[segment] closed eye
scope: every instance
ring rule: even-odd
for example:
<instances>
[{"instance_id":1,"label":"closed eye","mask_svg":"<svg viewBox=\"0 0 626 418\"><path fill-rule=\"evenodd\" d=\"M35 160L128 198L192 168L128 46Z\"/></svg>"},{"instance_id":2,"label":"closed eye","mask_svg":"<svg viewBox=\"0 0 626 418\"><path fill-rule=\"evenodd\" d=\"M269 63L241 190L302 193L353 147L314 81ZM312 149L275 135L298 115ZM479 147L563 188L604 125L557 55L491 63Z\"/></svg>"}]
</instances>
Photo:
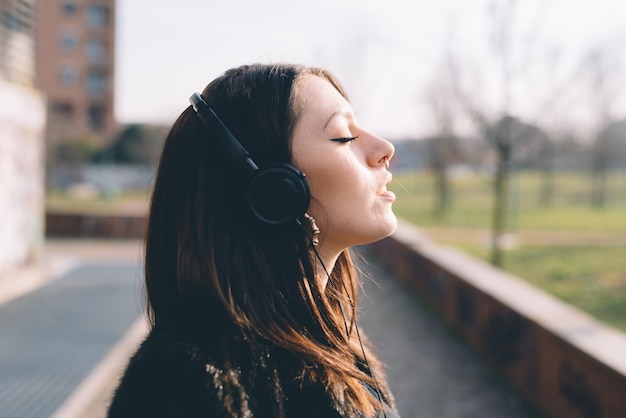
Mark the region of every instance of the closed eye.
<instances>
[{"instance_id":1,"label":"closed eye","mask_svg":"<svg viewBox=\"0 0 626 418\"><path fill-rule=\"evenodd\" d=\"M357 136L350 137L346 137L336 138L331 139L331 141L335 142L346 143L357 139L358 138L358 134Z\"/></svg>"}]
</instances>

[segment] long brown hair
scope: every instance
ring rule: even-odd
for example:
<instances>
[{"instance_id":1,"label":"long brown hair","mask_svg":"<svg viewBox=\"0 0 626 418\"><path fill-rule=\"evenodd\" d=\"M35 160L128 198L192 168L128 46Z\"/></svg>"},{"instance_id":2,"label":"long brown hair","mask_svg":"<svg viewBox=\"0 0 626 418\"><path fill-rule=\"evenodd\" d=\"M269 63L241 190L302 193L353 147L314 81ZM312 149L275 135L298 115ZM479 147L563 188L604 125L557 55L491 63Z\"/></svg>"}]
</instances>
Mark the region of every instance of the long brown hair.
<instances>
[{"instance_id":1,"label":"long brown hair","mask_svg":"<svg viewBox=\"0 0 626 418\"><path fill-rule=\"evenodd\" d=\"M296 224L269 229L256 224L248 217L240 196L247 174L229 159L189 106L174 123L167 137L159 164L152 197L146 241L145 272L148 312L152 325L170 321L183 324L196 332L217 332L232 327L255 338L270 342L292 352L308 366L306 379L322 382L332 395L341 397L354 409L371 416L381 404L362 383L376 386L376 381L367 373L366 360L377 370L375 358L369 353L365 359L353 326L356 316L357 284L356 273L348 250L341 254L323 291L316 283L315 254L311 252L307 234ZM345 98L345 91L333 75L322 69L286 64L271 65L257 64L229 70L206 87L202 95L260 166L270 161L291 162L290 141L295 121L298 117L297 80L304 75L316 75L329 80Z\"/></svg>"}]
</instances>

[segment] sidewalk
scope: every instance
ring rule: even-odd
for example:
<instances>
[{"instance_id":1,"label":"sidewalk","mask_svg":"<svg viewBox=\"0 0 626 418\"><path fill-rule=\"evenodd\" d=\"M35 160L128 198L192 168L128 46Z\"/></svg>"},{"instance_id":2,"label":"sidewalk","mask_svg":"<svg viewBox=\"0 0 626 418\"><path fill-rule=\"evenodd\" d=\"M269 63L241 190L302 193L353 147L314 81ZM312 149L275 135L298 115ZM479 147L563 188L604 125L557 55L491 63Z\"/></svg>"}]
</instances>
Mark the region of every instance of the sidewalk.
<instances>
[{"instance_id":1,"label":"sidewalk","mask_svg":"<svg viewBox=\"0 0 626 418\"><path fill-rule=\"evenodd\" d=\"M146 329L141 319L141 292L140 247L138 242L114 241L55 240L46 243L43 272L50 273L20 294L5 283L0 283L0 294L15 294L0 303L0 417L46 417L55 415L64 418L101 418L120 371ZM361 330L369 336L387 369L391 388L395 395L402 417L461 418L513 418L534 417L516 393L488 369L433 316L420 305L414 296L381 270L374 260L370 260L371 279L364 280L364 294L361 298Z\"/></svg>"},{"instance_id":2,"label":"sidewalk","mask_svg":"<svg viewBox=\"0 0 626 418\"><path fill-rule=\"evenodd\" d=\"M414 293L384 271L379 263L364 251L365 257L370 264L367 270L372 279L363 279L363 293L360 299L360 324L374 347L379 359L385 364L390 387L395 397L402 418L538 418L544 416L531 407L502 379L476 355L434 315L421 304Z\"/></svg>"},{"instance_id":3,"label":"sidewalk","mask_svg":"<svg viewBox=\"0 0 626 418\"><path fill-rule=\"evenodd\" d=\"M112 355L121 350L114 350L124 334L140 316L140 295L139 242L101 242L84 240L66 241L59 240L46 243L40 266L22 272L16 277L5 277L0 284L0 411L0 417L43 417L56 416L65 418L78 417L95 390L100 391L113 369L105 374L95 372L106 358L111 366ZM128 353L122 353L121 362L125 362Z\"/></svg>"}]
</instances>

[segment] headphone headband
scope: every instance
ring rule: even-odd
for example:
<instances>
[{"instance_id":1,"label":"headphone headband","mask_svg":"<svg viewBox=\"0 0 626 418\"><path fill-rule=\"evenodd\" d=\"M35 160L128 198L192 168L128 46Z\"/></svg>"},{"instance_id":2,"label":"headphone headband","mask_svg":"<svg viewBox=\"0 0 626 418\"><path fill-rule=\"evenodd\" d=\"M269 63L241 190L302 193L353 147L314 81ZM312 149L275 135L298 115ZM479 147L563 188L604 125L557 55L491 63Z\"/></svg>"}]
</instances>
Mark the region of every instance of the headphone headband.
<instances>
[{"instance_id":1,"label":"headphone headband","mask_svg":"<svg viewBox=\"0 0 626 418\"><path fill-rule=\"evenodd\" d=\"M208 127L218 140L227 154L233 162L243 164L251 171L255 171L259 168L251 159L248 152L240 143L213 110L206 102L199 93L195 92L189 99L195 111L203 122Z\"/></svg>"},{"instance_id":2,"label":"headphone headband","mask_svg":"<svg viewBox=\"0 0 626 418\"><path fill-rule=\"evenodd\" d=\"M268 225L281 225L298 220L307 210L310 200L310 190L304 174L291 165L281 162L270 163L259 169L246 150L202 97L199 93L194 93L190 98L193 109L215 137L229 157L233 162L243 164L252 175L248 180L244 192L244 202L251 217L261 223Z\"/></svg>"}]
</instances>

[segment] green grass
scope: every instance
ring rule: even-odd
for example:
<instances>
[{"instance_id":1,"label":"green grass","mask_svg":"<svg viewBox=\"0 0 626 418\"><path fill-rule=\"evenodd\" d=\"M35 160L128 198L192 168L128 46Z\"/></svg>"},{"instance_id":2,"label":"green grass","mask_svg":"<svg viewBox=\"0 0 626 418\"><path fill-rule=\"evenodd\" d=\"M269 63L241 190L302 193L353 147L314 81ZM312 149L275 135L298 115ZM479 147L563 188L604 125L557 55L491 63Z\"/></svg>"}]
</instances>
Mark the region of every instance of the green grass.
<instances>
[{"instance_id":1,"label":"green grass","mask_svg":"<svg viewBox=\"0 0 626 418\"><path fill-rule=\"evenodd\" d=\"M610 179L611 191L606 208L601 209L591 208L589 194L589 181L584 174L565 173L556 175L553 203L550 207L544 207L539 202L539 176L534 173L525 173L512 179L510 199L511 205L510 223L520 229L566 230L585 231L612 231L621 230L626 233L626 173L613 173ZM457 227L489 228L491 220L492 202L491 184L488 179L475 176L470 176L453 180L450 206L445 218L439 219L433 216L434 195L431 176L426 173L402 173L397 175L389 188L395 192L398 198L393 207L397 215L421 225L431 225Z\"/></svg>"},{"instance_id":2,"label":"green grass","mask_svg":"<svg viewBox=\"0 0 626 418\"><path fill-rule=\"evenodd\" d=\"M511 196L515 209L509 223L519 234L523 244L526 231L532 231L535 235L533 243L506 252L504 269L515 275L586 311L609 324L626 331L626 173L613 173L609 180L610 192L607 207L603 209L591 209L589 202L589 182L585 174L559 173L555 178L555 190L552 207L542 207L539 198L540 177L534 173L525 173L511 181L515 191ZM442 244L456 246L486 261L489 255L484 241L490 229L492 199L490 182L475 175L454 179L452 204L444 218L434 218L432 209L434 198L431 175L422 173L398 173L389 188L399 197L393 207L396 214L429 232ZM49 192L46 201L47 209L63 213L87 213L112 214L135 210L141 211L146 205L148 196L146 191L130 191L120 195L76 198L60 192ZM590 246L588 236L608 238L601 246ZM554 242L554 235L564 233L565 237ZM552 245L541 244L541 236Z\"/></svg>"},{"instance_id":3,"label":"green grass","mask_svg":"<svg viewBox=\"0 0 626 418\"><path fill-rule=\"evenodd\" d=\"M505 269L516 276L522 278L566 302L578 307L610 325L626 331L626 246L599 247L577 246L529 246L507 251ZM480 258L486 259L488 254L484 248L468 245L457 245L462 249Z\"/></svg>"},{"instance_id":4,"label":"green grass","mask_svg":"<svg viewBox=\"0 0 626 418\"><path fill-rule=\"evenodd\" d=\"M552 206L542 207L539 196L540 185L539 176L534 173L524 173L513 180L514 191L511 195L514 211L509 219L509 225L521 238L522 245L505 253L504 269L613 326L626 332L626 173L612 173L609 179L609 195L604 209L591 208L589 194L589 182L585 174L565 173L556 175ZM453 180L453 196L452 203L445 217L435 217L432 210L434 198L431 175L424 173L400 173L390 187L398 196L394 209L396 214L429 232L442 244L455 246L484 260L488 260L489 254L484 241L476 237L486 237L490 229L492 197L489 181L475 175ZM535 239L532 244L524 245L524 234L532 230ZM606 237L602 245L590 246L588 236L601 241ZM561 234L556 245L554 238L555 234ZM541 244L541 236L545 237L546 244Z\"/></svg>"},{"instance_id":5,"label":"green grass","mask_svg":"<svg viewBox=\"0 0 626 418\"><path fill-rule=\"evenodd\" d=\"M82 213L104 215L123 214L131 211L134 213L143 211L147 204L149 197L148 191L142 190L132 190L117 194L112 194L104 196L100 194L91 196L87 195L78 197L58 190L47 191L45 200L46 210L49 211L62 214L69 214Z\"/></svg>"}]
</instances>

